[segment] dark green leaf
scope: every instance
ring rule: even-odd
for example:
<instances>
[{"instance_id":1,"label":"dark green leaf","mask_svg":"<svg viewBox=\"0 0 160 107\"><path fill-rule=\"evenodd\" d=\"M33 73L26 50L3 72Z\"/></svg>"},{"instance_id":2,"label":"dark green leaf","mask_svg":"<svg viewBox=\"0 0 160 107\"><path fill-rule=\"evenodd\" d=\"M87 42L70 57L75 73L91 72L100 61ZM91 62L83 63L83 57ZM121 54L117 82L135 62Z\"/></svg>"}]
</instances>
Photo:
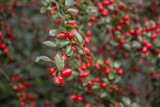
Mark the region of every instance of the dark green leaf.
<instances>
[{"instance_id":1,"label":"dark green leaf","mask_svg":"<svg viewBox=\"0 0 160 107\"><path fill-rule=\"evenodd\" d=\"M68 40L64 38L58 38L56 39L57 41L57 46L58 48L62 48L69 44L69 40Z\"/></svg>"},{"instance_id":2,"label":"dark green leaf","mask_svg":"<svg viewBox=\"0 0 160 107\"><path fill-rule=\"evenodd\" d=\"M62 57L58 54L56 55L54 60L58 70L62 70L64 67L64 61Z\"/></svg>"},{"instance_id":3,"label":"dark green leaf","mask_svg":"<svg viewBox=\"0 0 160 107\"><path fill-rule=\"evenodd\" d=\"M45 7L41 7L40 12L41 13L47 12L46 11L47 9Z\"/></svg>"},{"instance_id":4,"label":"dark green leaf","mask_svg":"<svg viewBox=\"0 0 160 107\"><path fill-rule=\"evenodd\" d=\"M56 29L53 30L50 30L49 33L50 36L56 36L56 34L60 31Z\"/></svg>"},{"instance_id":5,"label":"dark green leaf","mask_svg":"<svg viewBox=\"0 0 160 107\"><path fill-rule=\"evenodd\" d=\"M75 31L72 31L77 39L78 39L78 40L81 44L83 41L83 39L79 33Z\"/></svg>"},{"instance_id":6,"label":"dark green leaf","mask_svg":"<svg viewBox=\"0 0 160 107\"><path fill-rule=\"evenodd\" d=\"M57 46L54 42L50 41L47 41L43 42L46 46L51 47L56 47Z\"/></svg>"},{"instance_id":7,"label":"dark green leaf","mask_svg":"<svg viewBox=\"0 0 160 107\"><path fill-rule=\"evenodd\" d=\"M77 3L73 0L65 0L65 4L68 8L69 7L73 5Z\"/></svg>"},{"instance_id":8,"label":"dark green leaf","mask_svg":"<svg viewBox=\"0 0 160 107\"><path fill-rule=\"evenodd\" d=\"M35 62L39 62L41 60L49 62L53 61L52 60L46 56L40 56L36 58L35 61Z\"/></svg>"}]
</instances>

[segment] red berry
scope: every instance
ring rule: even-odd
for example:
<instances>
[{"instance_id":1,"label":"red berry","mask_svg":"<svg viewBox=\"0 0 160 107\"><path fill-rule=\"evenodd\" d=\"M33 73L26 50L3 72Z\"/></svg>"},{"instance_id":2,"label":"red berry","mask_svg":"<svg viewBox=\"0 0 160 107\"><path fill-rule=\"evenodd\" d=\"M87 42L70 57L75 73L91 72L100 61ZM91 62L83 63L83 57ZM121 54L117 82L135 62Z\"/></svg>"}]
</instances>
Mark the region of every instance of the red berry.
<instances>
[{"instance_id":1,"label":"red berry","mask_svg":"<svg viewBox=\"0 0 160 107\"><path fill-rule=\"evenodd\" d=\"M10 52L9 51L6 47L4 50L3 48L3 54L6 55Z\"/></svg>"},{"instance_id":2,"label":"red berry","mask_svg":"<svg viewBox=\"0 0 160 107\"><path fill-rule=\"evenodd\" d=\"M81 70L85 70L86 68L86 66L84 65L79 65L79 67Z\"/></svg>"},{"instance_id":3,"label":"red berry","mask_svg":"<svg viewBox=\"0 0 160 107\"><path fill-rule=\"evenodd\" d=\"M102 1L103 5L109 5L110 4L109 0L104 0Z\"/></svg>"},{"instance_id":4,"label":"red berry","mask_svg":"<svg viewBox=\"0 0 160 107\"><path fill-rule=\"evenodd\" d=\"M59 78L57 77L52 77L52 80L55 85L59 86L60 82Z\"/></svg>"},{"instance_id":5,"label":"red berry","mask_svg":"<svg viewBox=\"0 0 160 107\"><path fill-rule=\"evenodd\" d=\"M2 36L2 32L0 32L0 39Z\"/></svg>"},{"instance_id":6,"label":"red berry","mask_svg":"<svg viewBox=\"0 0 160 107\"><path fill-rule=\"evenodd\" d=\"M97 6L100 11L103 10L103 4L101 3L97 3Z\"/></svg>"},{"instance_id":7,"label":"red berry","mask_svg":"<svg viewBox=\"0 0 160 107\"><path fill-rule=\"evenodd\" d=\"M123 70L119 68L118 69L117 67L116 72L118 75L122 75L123 74Z\"/></svg>"},{"instance_id":8,"label":"red berry","mask_svg":"<svg viewBox=\"0 0 160 107\"><path fill-rule=\"evenodd\" d=\"M81 102L83 99L83 97L78 95L77 97L77 101Z\"/></svg>"},{"instance_id":9,"label":"red berry","mask_svg":"<svg viewBox=\"0 0 160 107\"><path fill-rule=\"evenodd\" d=\"M86 104L82 107L91 107L91 105L90 104Z\"/></svg>"},{"instance_id":10,"label":"red berry","mask_svg":"<svg viewBox=\"0 0 160 107\"><path fill-rule=\"evenodd\" d=\"M109 68L105 68L104 70L106 74L109 74L111 71L111 69Z\"/></svg>"},{"instance_id":11,"label":"red berry","mask_svg":"<svg viewBox=\"0 0 160 107\"><path fill-rule=\"evenodd\" d=\"M90 16L90 21L95 21L95 17L94 16Z\"/></svg>"},{"instance_id":12,"label":"red berry","mask_svg":"<svg viewBox=\"0 0 160 107\"><path fill-rule=\"evenodd\" d=\"M97 77L96 76L93 80L93 82L99 82L99 78Z\"/></svg>"},{"instance_id":13,"label":"red berry","mask_svg":"<svg viewBox=\"0 0 160 107\"><path fill-rule=\"evenodd\" d=\"M62 86L64 84L63 79L63 77L61 76L57 76L57 77L59 80L59 86Z\"/></svg>"},{"instance_id":14,"label":"red berry","mask_svg":"<svg viewBox=\"0 0 160 107\"><path fill-rule=\"evenodd\" d=\"M49 9L49 13L50 15L54 14L54 11L50 10Z\"/></svg>"},{"instance_id":15,"label":"red berry","mask_svg":"<svg viewBox=\"0 0 160 107\"><path fill-rule=\"evenodd\" d=\"M3 43L1 43L0 46L1 49L3 49L7 46Z\"/></svg>"},{"instance_id":16,"label":"red berry","mask_svg":"<svg viewBox=\"0 0 160 107\"><path fill-rule=\"evenodd\" d=\"M66 22L68 23L67 24L74 26L75 23L71 20Z\"/></svg>"},{"instance_id":17,"label":"red berry","mask_svg":"<svg viewBox=\"0 0 160 107\"><path fill-rule=\"evenodd\" d=\"M143 46L141 51L143 52L141 53L146 53L148 49L147 48L146 46Z\"/></svg>"},{"instance_id":18,"label":"red berry","mask_svg":"<svg viewBox=\"0 0 160 107\"><path fill-rule=\"evenodd\" d=\"M66 34L62 32L58 33L56 36L59 38L65 38L66 36Z\"/></svg>"},{"instance_id":19,"label":"red berry","mask_svg":"<svg viewBox=\"0 0 160 107\"><path fill-rule=\"evenodd\" d=\"M104 82L101 82L100 84L100 88L104 88L108 85Z\"/></svg>"},{"instance_id":20,"label":"red berry","mask_svg":"<svg viewBox=\"0 0 160 107\"><path fill-rule=\"evenodd\" d=\"M88 36L88 37L92 34L91 30L87 30L86 32L86 36Z\"/></svg>"},{"instance_id":21,"label":"red berry","mask_svg":"<svg viewBox=\"0 0 160 107\"><path fill-rule=\"evenodd\" d=\"M84 37L85 44L89 44L90 43L90 39L88 37Z\"/></svg>"},{"instance_id":22,"label":"red berry","mask_svg":"<svg viewBox=\"0 0 160 107\"><path fill-rule=\"evenodd\" d=\"M74 94L70 95L70 100L72 100L72 101L76 99L78 97Z\"/></svg>"},{"instance_id":23,"label":"red berry","mask_svg":"<svg viewBox=\"0 0 160 107\"><path fill-rule=\"evenodd\" d=\"M105 60L104 63L107 67L110 63L108 60Z\"/></svg>"},{"instance_id":24,"label":"red berry","mask_svg":"<svg viewBox=\"0 0 160 107\"><path fill-rule=\"evenodd\" d=\"M153 40L157 37L156 34L153 33L150 37L151 40Z\"/></svg>"},{"instance_id":25,"label":"red berry","mask_svg":"<svg viewBox=\"0 0 160 107\"><path fill-rule=\"evenodd\" d=\"M88 57L90 54L90 50L86 47L85 46L83 50L84 54L86 54Z\"/></svg>"},{"instance_id":26,"label":"red berry","mask_svg":"<svg viewBox=\"0 0 160 107\"><path fill-rule=\"evenodd\" d=\"M151 48L152 47L152 43L147 43L147 48Z\"/></svg>"},{"instance_id":27,"label":"red berry","mask_svg":"<svg viewBox=\"0 0 160 107\"><path fill-rule=\"evenodd\" d=\"M89 80L87 86L89 88L93 87L92 86L92 82L93 81Z\"/></svg>"},{"instance_id":28,"label":"red berry","mask_svg":"<svg viewBox=\"0 0 160 107\"><path fill-rule=\"evenodd\" d=\"M62 57L65 62L67 60L67 56L64 54L59 55Z\"/></svg>"},{"instance_id":29,"label":"red berry","mask_svg":"<svg viewBox=\"0 0 160 107\"><path fill-rule=\"evenodd\" d=\"M69 32L65 35L70 39L74 37L74 33L73 32Z\"/></svg>"},{"instance_id":30,"label":"red berry","mask_svg":"<svg viewBox=\"0 0 160 107\"><path fill-rule=\"evenodd\" d=\"M86 64L87 68L88 68L92 67L92 63L88 62Z\"/></svg>"},{"instance_id":31,"label":"red berry","mask_svg":"<svg viewBox=\"0 0 160 107\"><path fill-rule=\"evenodd\" d=\"M49 70L48 70L51 76L52 76L55 70L53 69L55 68L49 68Z\"/></svg>"},{"instance_id":32,"label":"red berry","mask_svg":"<svg viewBox=\"0 0 160 107\"><path fill-rule=\"evenodd\" d=\"M72 69L68 68L63 68L65 69L61 70L61 75L62 77L67 76L68 76L72 73Z\"/></svg>"},{"instance_id":33,"label":"red berry","mask_svg":"<svg viewBox=\"0 0 160 107\"><path fill-rule=\"evenodd\" d=\"M88 77L89 75L89 73L87 72L80 72L79 75L81 77Z\"/></svg>"},{"instance_id":34,"label":"red berry","mask_svg":"<svg viewBox=\"0 0 160 107\"><path fill-rule=\"evenodd\" d=\"M76 52L76 50L75 46L72 45L71 48L72 46L73 52Z\"/></svg>"},{"instance_id":35,"label":"red berry","mask_svg":"<svg viewBox=\"0 0 160 107\"><path fill-rule=\"evenodd\" d=\"M123 19L124 21L128 21L129 20L129 16L128 15L124 15Z\"/></svg>"},{"instance_id":36,"label":"red berry","mask_svg":"<svg viewBox=\"0 0 160 107\"><path fill-rule=\"evenodd\" d=\"M95 67L97 70L100 69L100 66L97 62L95 66Z\"/></svg>"},{"instance_id":37,"label":"red berry","mask_svg":"<svg viewBox=\"0 0 160 107\"><path fill-rule=\"evenodd\" d=\"M104 9L101 11L101 15L104 16L108 15L108 9Z\"/></svg>"}]
</instances>

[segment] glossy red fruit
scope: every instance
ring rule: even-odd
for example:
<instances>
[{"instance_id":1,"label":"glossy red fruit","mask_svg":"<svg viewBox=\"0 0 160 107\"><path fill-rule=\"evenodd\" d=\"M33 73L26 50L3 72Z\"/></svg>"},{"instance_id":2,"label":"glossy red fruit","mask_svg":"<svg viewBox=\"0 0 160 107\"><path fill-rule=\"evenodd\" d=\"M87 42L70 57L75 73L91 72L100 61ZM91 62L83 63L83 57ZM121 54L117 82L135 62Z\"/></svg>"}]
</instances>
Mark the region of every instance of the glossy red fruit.
<instances>
[{"instance_id":1,"label":"glossy red fruit","mask_svg":"<svg viewBox=\"0 0 160 107\"><path fill-rule=\"evenodd\" d=\"M59 32L56 36L59 38L65 38L66 36L66 34L62 32Z\"/></svg>"},{"instance_id":2,"label":"glossy red fruit","mask_svg":"<svg viewBox=\"0 0 160 107\"><path fill-rule=\"evenodd\" d=\"M99 82L100 79L97 77L96 76L93 80L93 82Z\"/></svg>"},{"instance_id":3,"label":"glossy red fruit","mask_svg":"<svg viewBox=\"0 0 160 107\"><path fill-rule=\"evenodd\" d=\"M52 76L55 70L53 69L55 68L49 68L49 70L48 70L51 76Z\"/></svg>"},{"instance_id":4,"label":"glossy red fruit","mask_svg":"<svg viewBox=\"0 0 160 107\"><path fill-rule=\"evenodd\" d=\"M103 16L107 16L108 14L108 9L103 9L101 12L102 17Z\"/></svg>"},{"instance_id":5,"label":"glossy red fruit","mask_svg":"<svg viewBox=\"0 0 160 107\"><path fill-rule=\"evenodd\" d=\"M101 82L100 84L100 88L104 88L108 85L104 82Z\"/></svg>"},{"instance_id":6,"label":"glossy red fruit","mask_svg":"<svg viewBox=\"0 0 160 107\"><path fill-rule=\"evenodd\" d=\"M84 55L85 53L88 57L90 54L90 50L86 47L84 47L83 49Z\"/></svg>"},{"instance_id":7,"label":"glossy red fruit","mask_svg":"<svg viewBox=\"0 0 160 107\"><path fill-rule=\"evenodd\" d=\"M77 95L75 94L71 94L70 96L70 100L74 101L75 99L76 101Z\"/></svg>"},{"instance_id":8,"label":"glossy red fruit","mask_svg":"<svg viewBox=\"0 0 160 107\"><path fill-rule=\"evenodd\" d=\"M146 46L147 45L147 41L146 40L142 40L142 45Z\"/></svg>"},{"instance_id":9,"label":"glossy red fruit","mask_svg":"<svg viewBox=\"0 0 160 107\"><path fill-rule=\"evenodd\" d=\"M72 73L72 69L68 68L63 68L65 69L61 70L61 75L62 77L67 76L68 76Z\"/></svg>"},{"instance_id":10,"label":"glossy red fruit","mask_svg":"<svg viewBox=\"0 0 160 107\"><path fill-rule=\"evenodd\" d=\"M129 20L129 16L128 15L124 15L123 19L124 21L128 21Z\"/></svg>"},{"instance_id":11,"label":"glossy red fruit","mask_svg":"<svg viewBox=\"0 0 160 107\"><path fill-rule=\"evenodd\" d=\"M105 60L104 63L104 65L108 66L110 63L108 60Z\"/></svg>"},{"instance_id":12,"label":"glossy red fruit","mask_svg":"<svg viewBox=\"0 0 160 107\"><path fill-rule=\"evenodd\" d=\"M109 68L105 68L104 70L106 74L109 74L111 71L111 69Z\"/></svg>"},{"instance_id":13,"label":"glossy red fruit","mask_svg":"<svg viewBox=\"0 0 160 107\"><path fill-rule=\"evenodd\" d=\"M74 33L73 32L69 32L65 35L70 39L74 37Z\"/></svg>"},{"instance_id":14,"label":"glossy red fruit","mask_svg":"<svg viewBox=\"0 0 160 107\"><path fill-rule=\"evenodd\" d=\"M88 88L92 88L92 82L93 81L89 80L87 86Z\"/></svg>"},{"instance_id":15,"label":"glossy red fruit","mask_svg":"<svg viewBox=\"0 0 160 107\"><path fill-rule=\"evenodd\" d=\"M147 48L151 48L152 47L152 43L147 43Z\"/></svg>"},{"instance_id":16,"label":"glossy red fruit","mask_svg":"<svg viewBox=\"0 0 160 107\"><path fill-rule=\"evenodd\" d=\"M91 36L92 33L91 30L87 30L86 32L86 36L89 36L87 37Z\"/></svg>"},{"instance_id":17,"label":"glossy red fruit","mask_svg":"<svg viewBox=\"0 0 160 107\"><path fill-rule=\"evenodd\" d=\"M104 5L109 5L110 4L109 0L103 0L102 3Z\"/></svg>"},{"instance_id":18,"label":"glossy red fruit","mask_svg":"<svg viewBox=\"0 0 160 107\"><path fill-rule=\"evenodd\" d=\"M1 43L0 46L1 49L3 49L7 46L3 43Z\"/></svg>"},{"instance_id":19,"label":"glossy red fruit","mask_svg":"<svg viewBox=\"0 0 160 107\"><path fill-rule=\"evenodd\" d=\"M123 74L123 70L119 68L118 69L117 67L116 72L118 75L122 75Z\"/></svg>"},{"instance_id":20,"label":"glossy red fruit","mask_svg":"<svg viewBox=\"0 0 160 107\"><path fill-rule=\"evenodd\" d=\"M141 53L146 53L148 50L146 46L143 46L141 51L143 52Z\"/></svg>"},{"instance_id":21,"label":"glossy red fruit","mask_svg":"<svg viewBox=\"0 0 160 107\"><path fill-rule=\"evenodd\" d=\"M95 21L95 17L94 16L90 16L90 21Z\"/></svg>"},{"instance_id":22,"label":"glossy red fruit","mask_svg":"<svg viewBox=\"0 0 160 107\"><path fill-rule=\"evenodd\" d=\"M79 95L77 97L77 101L81 102L83 99L83 97Z\"/></svg>"},{"instance_id":23,"label":"glossy red fruit","mask_svg":"<svg viewBox=\"0 0 160 107\"><path fill-rule=\"evenodd\" d=\"M88 62L86 64L87 68L91 68L92 67L92 63Z\"/></svg>"},{"instance_id":24,"label":"glossy red fruit","mask_svg":"<svg viewBox=\"0 0 160 107\"><path fill-rule=\"evenodd\" d=\"M2 32L0 32L0 39L2 36Z\"/></svg>"},{"instance_id":25,"label":"glossy red fruit","mask_svg":"<svg viewBox=\"0 0 160 107\"><path fill-rule=\"evenodd\" d=\"M86 104L82 107L91 107L91 105L90 104Z\"/></svg>"},{"instance_id":26,"label":"glossy red fruit","mask_svg":"<svg viewBox=\"0 0 160 107\"><path fill-rule=\"evenodd\" d=\"M153 40L157 37L156 34L153 33L150 37L151 40Z\"/></svg>"},{"instance_id":27,"label":"glossy red fruit","mask_svg":"<svg viewBox=\"0 0 160 107\"><path fill-rule=\"evenodd\" d=\"M103 4L101 3L97 3L97 8L98 6L99 11L103 10Z\"/></svg>"},{"instance_id":28,"label":"glossy red fruit","mask_svg":"<svg viewBox=\"0 0 160 107\"><path fill-rule=\"evenodd\" d=\"M59 86L60 83L59 78L54 76L53 78L52 76L52 80L55 85Z\"/></svg>"},{"instance_id":29,"label":"glossy red fruit","mask_svg":"<svg viewBox=\"0 0 160 107\"><path fill-rule=\"evenodd\" d=\"M63 78L62 76L57 76L57 77L59 80L59 86L63 86L64 83Z\"/></svg>"},{"instance_id":30,"label":"glossy red fruit","mask_svg":"<svg viewBox=\"0 0 160 107\"><path fill-rule=\"evenodd\" d=\"M85 44L89 44L90 43L90 39L88 37L84 37Z\"/></svg>"},{"instance_id":31,"label":"glossy red fruit","mask_svg":"<svg viewBox=\"0 0 160 107\"><path fill-rule=\"evenodd\" d=\"M6 55L10 52L9 51L6 47L4 50L3 48L3 54Z\"/></svg>"},{"instance_id":32,"label":"glossy red fruit","mask_svg":"<svg viewBox=\"0 0 160 107\"><path fill-rule=\"evenodd\" d=\"M95 66L95 67L97 70L100 69L100 66L97 62Z\"/></svg>"},{"instance_id":33,"label":"glossy red fruit","mask_svg":"<svg viewBox=\"0 0 160 107\"><path fill-rule=\"evenodd\" d=\"M88 77L89 75L89 73L87 72L80 72L79 75L81 77Z\"/></svg>"},{"instance_id":34,"label":"glossy red fruit","mask_svg":"<svg viewBox=\"0 0 160 107\"><path fill-rule=\"evenodd\" d=\"M84 65L79 65L79 67L81 70L85 70L86 68L86 66Z\"/></svg>"},{"instance_id":35,"label":"glossy red fruit","mask_svg":"<svg viewBox=\"0 0 160 107\"><path fill-rule=\"evenodd\" d=\"M62 57L65 62L67 60L67 56L64 54L59 55Z\"/></svg>"},{"instance_id":36,"label":"glossy red fruit","mask_svg":"<svg viewBox=\"0 0 160 107\"><path fill-rule=\"evenodd\" d=\"M72 45L71 48L72 46L73 52L76 52L76 50L75 46Z\"/></svg>"},{"instance_id":37,"label":"glossy red fruit","mask_svg":"<svg viewBox=\"0 0 160 107\"><path fill-rule=\"evenodd\" d=\"M67 24L74 26L75 23L71 20L66 22L68 23Z\"/></svg>"},{"instance_id":38,"label":"glossy red fruit","mask_svg":"<svg viewBox=\"0 0 160 107\"><path fill-rule=\"evenodd\" d=\"M50 10L49 9L49 14L52 15L54 14L54 11Z\"/></svg>"}]
</instances>

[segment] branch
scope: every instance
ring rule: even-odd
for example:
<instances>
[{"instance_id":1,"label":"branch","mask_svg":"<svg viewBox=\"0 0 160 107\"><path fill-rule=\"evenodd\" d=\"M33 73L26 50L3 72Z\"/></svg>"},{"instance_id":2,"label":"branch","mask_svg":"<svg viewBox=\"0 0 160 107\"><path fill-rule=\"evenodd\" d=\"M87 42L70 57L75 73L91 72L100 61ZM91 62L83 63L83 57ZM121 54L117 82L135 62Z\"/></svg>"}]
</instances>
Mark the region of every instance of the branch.
<instances>
[{"instance_id":1,"label":"branch","mask_svg":"<svg viewBox=\"0 0 160 107\"><path fill-rule=\"evenodd\" d=\"M4 73L2 69L0 69L0 73L9 81L10 81L10 79L6 73Z\"/></svg>"}]
</instances>

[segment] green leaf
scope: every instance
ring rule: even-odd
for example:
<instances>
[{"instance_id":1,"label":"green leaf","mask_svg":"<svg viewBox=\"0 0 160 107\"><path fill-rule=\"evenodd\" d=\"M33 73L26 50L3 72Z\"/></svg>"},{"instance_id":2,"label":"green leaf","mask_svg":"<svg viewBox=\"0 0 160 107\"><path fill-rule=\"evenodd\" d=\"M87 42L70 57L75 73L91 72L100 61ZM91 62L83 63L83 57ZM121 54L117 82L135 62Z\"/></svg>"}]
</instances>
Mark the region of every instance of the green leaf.
<instances>
[{"instance_id":1,"label":"green leaf","mask_svg":"<svg viewBox=\"0 0 160 107\"><path fill-rule=\"evenodd\" d=\"M55 60L55 65L56 65L58 70L62 70L64 67L64 61L62 57L58 54L55 56L54 62Z\"/></svg>"},{"instance_id":2,"label":"green leaf","mask_svg":"<svg viewBox=\"0 0 160 107\"><path fill-rule=\"evenodd\" d=\"M65 0L65 4L68 8L69 7L73 5L77 3L73 0Z\"/></svg>"},{"instance_id":3,"label":"green leaf","mask_svg":"<svg viewBox=\"0 0 160 107\"><path fill-rule=\"evenodd\" d=\"M114 75L111 73L108 74L108 79L111 80L115 79L114 78Z\"/></svg>"},{"instance_id":4,"label":"green leaf","mask_svg":"<svg viewBox=\"0 0 160 107\"><path fill-rule=\"evenodd\" d=\"M66 54L70 52L72 48L70 45L68 45L65 50Z\"/></svg>"},{"instance_id":5,"label":"green leaf","mask_svg":"<svg viewBox=\"0 0 160 107\"><path fill-rule=\"evenodd\" d=\"M56 36L56 34L60 31L56 29L54 30L50 30L49 33L50 36Z\"/></svg>"},{"instance_id":6,"label":"green leaf","mask_svg":"<svg viewBox=\"0 0 160 107\"><path fill-rule=\"evenodd\" d=\"M56 39L57 45L58 48L62 48L69 44L69 40L68 40L64 38L58 38Z\"/></svg>"},{"instance_id":7,"label":"green leaf","mask_svg":"<svg viewBox=\"0 0 160 107\"><path fill-rule=\"evenodd\" d=\"M125 43L124 45L123 43L123 47L127 50L130 50L131 48L129 44Z\"/></svg>"},{"instance_id":8,"label":"green leaf","mask_svg":"<svg viewBox=\"0 0 160 107\"><path fill-rule=\"evenodd\" d=\"M47 12L46 11L47 9L45 7L41 7L40 12L41 13Z\"/></svg>"},{"instance_id":9,"label":"green leaf","mask_svg":"<svg viewBox=\"0 0 160 107\"><path fill-rule=\"evenodd\" d=\"M72 47L71 49L66 55L68 56L72 56L74 53Z\"/></svg>"},{"instance_id":10,"label":"green leaf","mask_svg":"<svg viewBox=\"0 0 160 107\"><path fill-rule=\"evenodd\" d=\"M46 41L44 42L43 42L46 46L51 47L52 47L52 48L57 46L54 42L50 41Z\"/></svg>"},{"instance_id":11,"label":"green leaf","mask_svg":"<svg viewBox=\"0 0 160 107\"><path fill-rule=\"evenodd\" d=\"M141 48L141 43L137 41L133 41L132 43L132 47L135 48Z\"/></svg>"},{"instance_id":12,"label":"green leaf","mask_svg":"<svg viewBox=\"0 0 160 107\"><path fill-rule=\"evenodd\" d=\"M66 11L69 12L76 12L77 14L78 10L73 8L70 8Z\"/></svg>"},{"instance_id":13,"label":"green leaf","mask_svg":"<svg viewBox=\"0 0 160 107\"><path fill-rule=\"evenodd\" d=\"M41 60L48 62L51 62L52 60L46 56L40 56L36 58L35 61L35 62L39 62Z\"/></svg>"},{"instance_id":14,"label":"green leaf","mask_svg":"<svg viewBox=\"0 0 160 107\"><path fill-rule=\"evenodd\" d=\"M69 45L68 45L65 50L67 56L72 56L74 52L73 51L72 47Z\"/></svg>"},{"instance_id":15,"label":"green leaf","mask_svg":"<svg viewBox=\"0 0 160 107\"><path fill-rule=\"evenodd\" d=\"M121 66L121 62L119 61L115 61L114 63L114 67L119 68Z\"/></svg>"},{"instance_id":16,"label":"green leaf","mask_svg":"<svg viewBox=\"0 0 160 107\"><path fill-rule=\"evenodd\" d=\"M83 41L83 39L81 35L77 32L72 30L72 31L77 39L78 39L78 40L81 44Z\"/></svg>"}]
</instances>

